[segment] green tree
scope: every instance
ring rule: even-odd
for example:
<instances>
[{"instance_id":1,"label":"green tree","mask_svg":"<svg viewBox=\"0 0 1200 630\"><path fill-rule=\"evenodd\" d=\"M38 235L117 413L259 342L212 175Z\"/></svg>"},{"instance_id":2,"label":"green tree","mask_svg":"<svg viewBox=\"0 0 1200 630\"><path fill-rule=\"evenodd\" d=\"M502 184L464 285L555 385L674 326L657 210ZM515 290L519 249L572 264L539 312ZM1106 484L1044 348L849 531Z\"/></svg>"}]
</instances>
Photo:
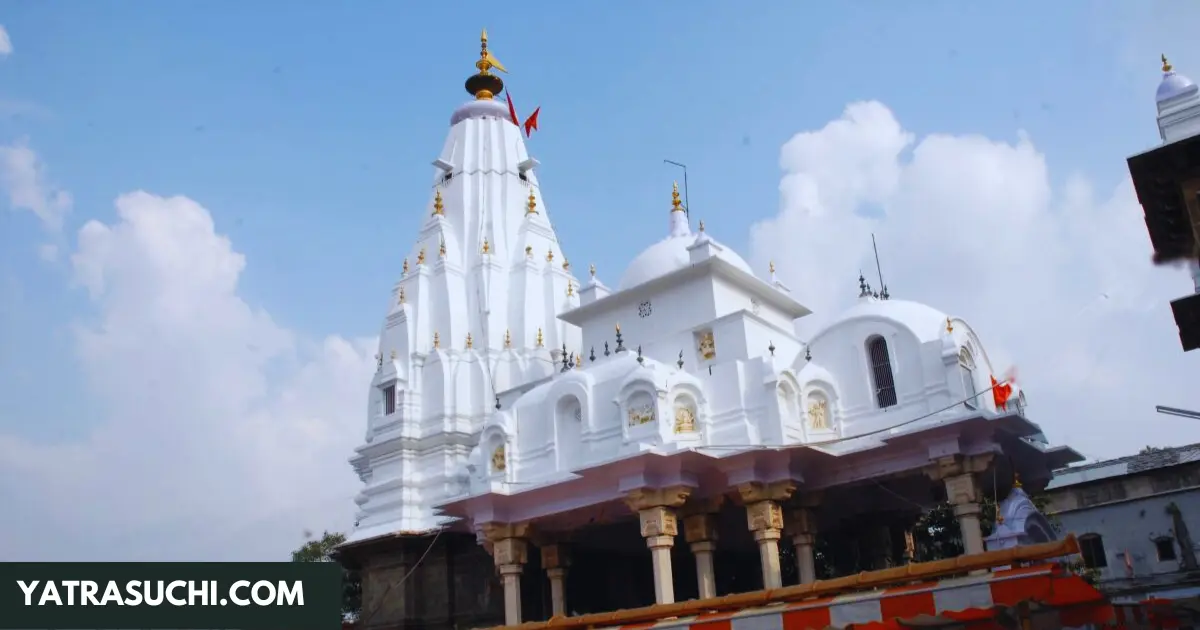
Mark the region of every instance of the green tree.
<instances>
[{"instance_id":1,"label":"green tree","mask_svg":"<svg viewBox=\"0 0 1200 630\"><path fill-rule=\"evenodd\" d=\"M334 553L336 547L344 543L346 538L344 534L335 532L324 532L319 539L310 539L299 548L292 552L292 562L335 562ZM361 611L361 579L357 572L343 569L343 614L352 618L357 618Z\"/></svg>"}]
</instances>

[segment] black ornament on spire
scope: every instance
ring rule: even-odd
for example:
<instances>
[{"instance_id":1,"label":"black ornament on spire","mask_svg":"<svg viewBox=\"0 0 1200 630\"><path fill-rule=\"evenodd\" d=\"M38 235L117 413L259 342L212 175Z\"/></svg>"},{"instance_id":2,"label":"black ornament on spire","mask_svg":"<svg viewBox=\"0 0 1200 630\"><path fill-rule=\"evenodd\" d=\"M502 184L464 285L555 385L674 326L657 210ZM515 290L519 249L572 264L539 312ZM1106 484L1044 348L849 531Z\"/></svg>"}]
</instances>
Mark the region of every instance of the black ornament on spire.
<instances>
[{"instance_id":1,"label":"black ornament on spire","mask_svg":"<svg viewBox=\"0 0 1200 630\"><path fill-rule=\"evenodd\" d=\"M568 357L565 342L562 347L562 365L561 372L567 372L570 368L568 361Z\"/></svg>"},{"instance_id":2,"label":"black ornament on spire","mask_svg":"<svg viewBox=\"0 0 1200 630\"><path fill-rule=\"evenodd\" d=\"M627 351L623 344L623 339L619 326L616 330L616 338L617 346L615 352L619 353Z\"/></svg>"},{"instance_id":3,"label":"black ornament on spire","mask_svg":"<svg viewBox=\"0 0 1200 630\"><path fill-rule=\"evenodd\" d=\"M682 370L684 365L683 353L682 349L679 353L677 363L678 367Z\"/></svg>"},{"instance_id":4,"label":"black ornament on spire","mask_svg":"<svg viewBox=\"0 0 1200 630\"><path fill-rule=\"evenodd\" d=\"M604 356L610 356L609 344L606 340L604 343Z\"/></svg>"},{"instance_id":5,"label":"black ornament on spire","mask_svg":"<svg viewBox=\"0 0 1200 630\"><path fill-rule=\"evenodd\" d=\"M870 293L870 288L861 272L860 271L859 282L860 293L859 297L864 297Z\"/></svg>"},{"instance_id":6,"label":"black ornament on spire","mask_svg":"<svg viewBox=\"0 0 1200 630\"><path fill-rule=\"evenodd\" d=\"M807 361L811 361L811 355L810 348L806 346L805 359Z\"/></svg>"},{"instance_id":7,"label":"black ornament on spire","mask_svg":"<svg viewBox=\"0 0 1200 630\"><path fill-rule=\"evenodd\" d=\"M886 285L884 285L879 295L880 299L885 300L889 300L890 296Z\"/></svg>"},{"instance_id":8,"label":"black ornament on spire","mask_svg":"<svg viewBox=\"0 0 1200 630\"><path fill-rule=\"evenodd\" d=\"M640 345L637 348L637 361L640 365L644 363L644 359L642 353L642 349Z\"/></svg>"},{"instance_id":9,"label":"black ornament on spire","mask_svg":"<svg viewBox=\"0 0 1200 630\"><path fill-rule=\"evenodd\" d=\"M594 345L590 350L589 359L593 363L596 359L596 354L595 356Z\"/></svg>"},{"instance_id":10,"label":"black ornament on spire","mask_svg":"<svg viewBox=\"0 0 1200 630\"><path fill-rule=\"evenodd\" d=\"M501 409L501 405L500 400L498 395L496 395L495 398L495 407L498 411L499 410Z\"/></svg>"},{"instance_id":11,"label":"black ornament on spire","mask_svg":"<svg viewBox=\"0 0 1200 630\"><path fill-rule=\"evenodd\" d=\"M769 346L768 349L770 353L771 356L774 357L776 348L773 343L773 341L771 341Z\"/></svg>"}]
</instances>

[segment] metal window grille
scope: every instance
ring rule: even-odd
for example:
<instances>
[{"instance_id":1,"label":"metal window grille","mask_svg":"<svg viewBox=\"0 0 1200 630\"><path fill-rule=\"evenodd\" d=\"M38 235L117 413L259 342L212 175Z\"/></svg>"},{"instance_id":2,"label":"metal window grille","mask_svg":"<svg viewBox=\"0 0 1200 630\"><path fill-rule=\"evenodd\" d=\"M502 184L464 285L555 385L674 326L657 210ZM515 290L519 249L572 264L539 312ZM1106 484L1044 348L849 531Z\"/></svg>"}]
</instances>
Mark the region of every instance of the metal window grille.
<instances>
[{"instance_id":1,"label":"metal window grille","mask_svg":"<svg viewBox=\"0 0 1200 630\"><path fill-rule=\"evenodd\" d=\"M384 409L385 415L390 415L396 412L396 394L395 385L390 385L384 388L383 387Z\"/></svg>"},{"instance_id":2,"label":"metal window grille","mask_svg":"<svg viewBox=\"0 0 1200 630\"><path fill-rule=\"evenodd\" d=\"M886 408L897 404L897 398L892 367L886 341L881 337L875 337L868 341L868 353L872 369L873 381L877 403L880 408Z\"/></svg>"}]
</instances>

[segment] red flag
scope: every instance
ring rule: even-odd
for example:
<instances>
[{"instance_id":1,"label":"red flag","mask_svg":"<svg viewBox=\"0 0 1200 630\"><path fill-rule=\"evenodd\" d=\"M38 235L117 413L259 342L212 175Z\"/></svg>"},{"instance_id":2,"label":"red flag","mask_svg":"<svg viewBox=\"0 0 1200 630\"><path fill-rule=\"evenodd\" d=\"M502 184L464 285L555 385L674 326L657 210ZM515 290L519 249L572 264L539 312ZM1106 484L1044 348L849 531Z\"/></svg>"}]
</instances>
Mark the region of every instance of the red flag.
<instances>
[{"instance_id":1,"label":"red flag","mask_svg":"<svg viewBox=\"0 0 1200 630\"><path fill-rule=\"evenodd\" d=\"M510 118L514 125L520 127L520 123L516 113L514 105L510 95L507 91L505 92L509 111L510 115Z\"/></svg>"},{"instance_id":2,"label":"red flag","mask_svg":"<svg viewBox=\"0 0 1200 630\"><path fill-rule=\"evenodd\" d=\"M1007 402L1012 393L1012 387L1010 383L1006 382L1002 385L996 380L994 376L991 376L992 389L995 405L998 409L1007 410Z\"/></svg>"},{"instance_id":3,"label":"red flag","mask_svg":"<svg viewBox=\"0 0 1200 630\"><path fill-rule=\"evenodd\" d=\"M524 127L527 137L531 137L531 132L538 129L538 115L540 111L540 106L535 109L535 110L525 122Z\"/></svg>"}]
</instances>

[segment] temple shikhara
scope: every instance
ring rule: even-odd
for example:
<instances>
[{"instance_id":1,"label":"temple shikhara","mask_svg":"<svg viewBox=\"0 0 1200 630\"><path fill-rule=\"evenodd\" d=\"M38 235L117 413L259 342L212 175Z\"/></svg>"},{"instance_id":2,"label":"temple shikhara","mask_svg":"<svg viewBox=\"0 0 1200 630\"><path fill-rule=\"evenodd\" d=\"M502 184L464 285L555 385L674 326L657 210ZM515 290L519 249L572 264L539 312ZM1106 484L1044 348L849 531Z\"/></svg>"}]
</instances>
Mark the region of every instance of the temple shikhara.
<instances>
[{"instance_id":1,"label":"temple shikhara","mask_svg":"<svg viewBox=\"0 0 1200 630\"><path fill-rule=\"evenodd\" d=\"M859 301L807 340L796 335L794 321L811 313L770 268L756 269L719 240L719 228L690 219L676 189L643 204L661 209L638 235L649 245L618 275L579 265L562 248L521 125L503 95L504 83L485 31L476 71L465 83L471 98L452 112L414 245L402 261L380 336L377 373L371 381L366 436L350 461L363 481L355 528L340 554L363 573L363 628L458 629L541 621L552 627L598 627L660 623L685 627L704 614L714 623L757 628L839 627L907 617L967 621L1011 604L1018 622L1051 610L1058 626L1090 624L1097 591L1049 561L1078 552L1074 539L1059 537L1029 499L1059 469L1082 458L1070 448L1050 445L1026 412L1026 395L990 361L985 343L965 320L847 277ZM939 563L915 562L913 526L934 505L948 505L959 528L962 555ZM980 513L986 496L999 500L997 525L985 540Z\"/></svg>"}]
</instances>

